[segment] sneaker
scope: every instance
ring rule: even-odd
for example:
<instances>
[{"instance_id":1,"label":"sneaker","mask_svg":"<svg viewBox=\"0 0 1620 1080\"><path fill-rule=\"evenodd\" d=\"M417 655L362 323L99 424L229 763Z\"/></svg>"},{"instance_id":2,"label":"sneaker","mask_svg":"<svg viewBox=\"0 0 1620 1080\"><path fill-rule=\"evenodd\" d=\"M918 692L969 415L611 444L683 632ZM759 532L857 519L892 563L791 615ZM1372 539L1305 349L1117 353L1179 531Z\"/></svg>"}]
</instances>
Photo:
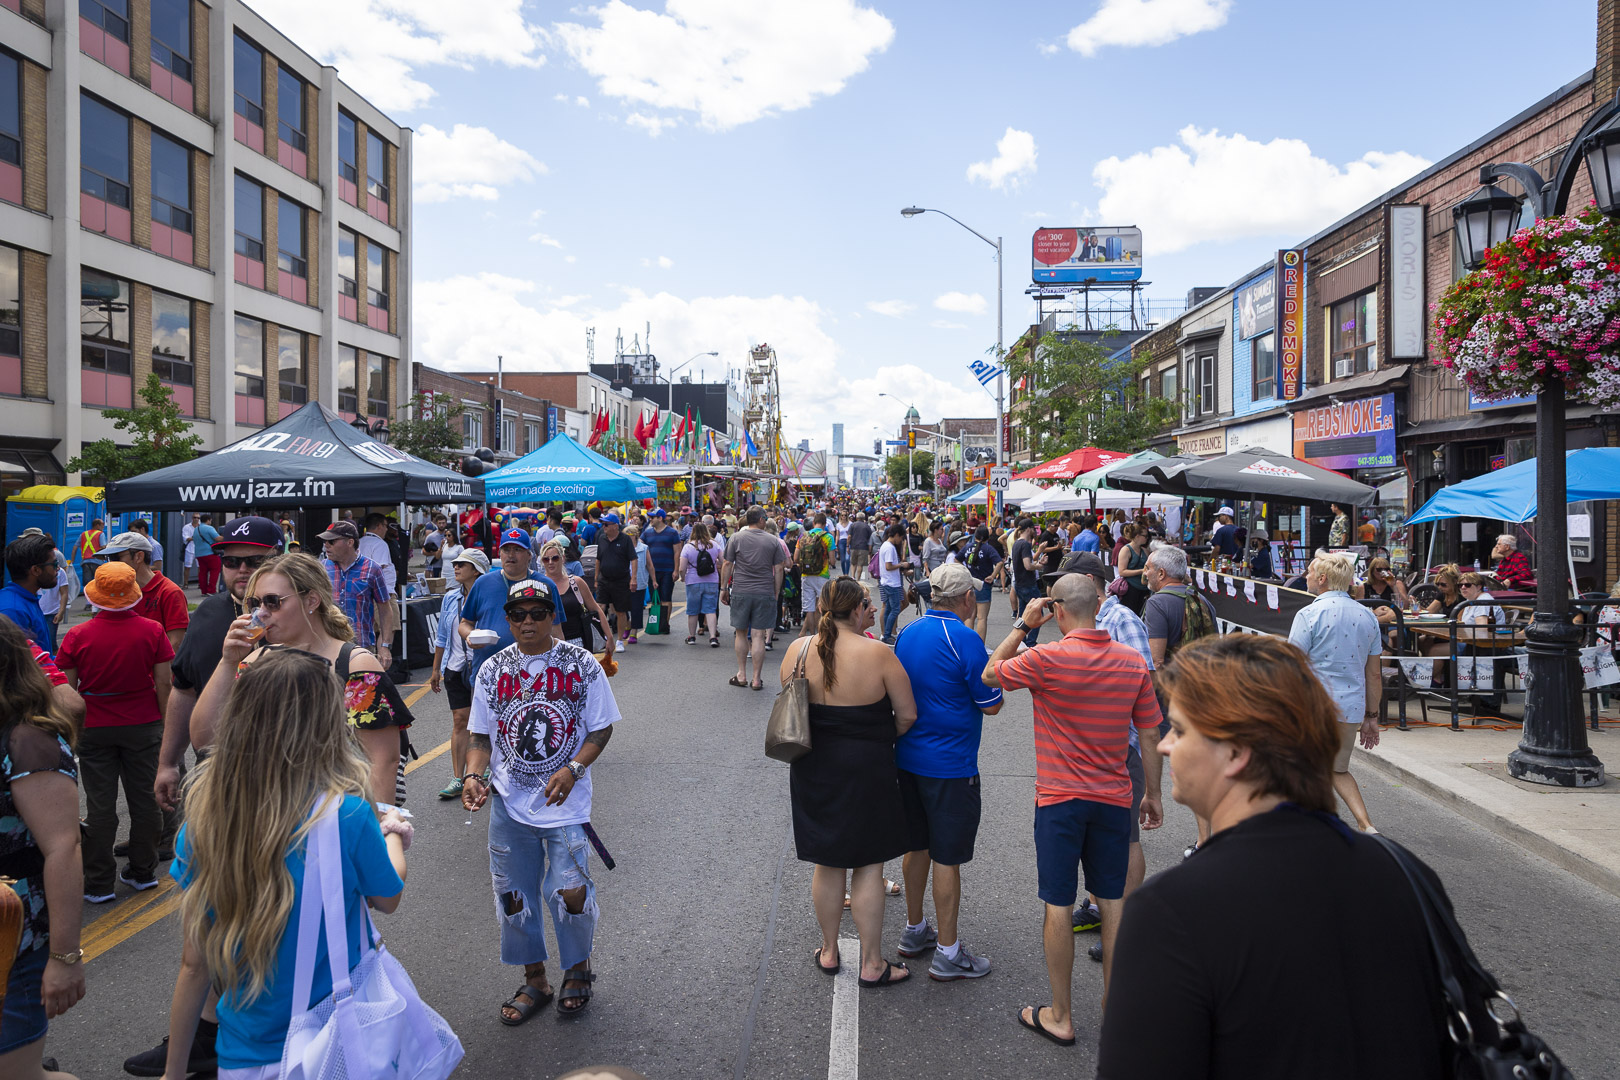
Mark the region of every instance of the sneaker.
<instances>
[{"instance_id":1,"label":"sneaker","mask_svg":"<svg viewBox=\"0 0 1620 1080\"><path fill-rule=\"evenodd\" d=\"M1101 963L1103 959L1103 951L1101 942L1099 941L1090 946L1087 953L1090 959L1096 962Z\"/></svg>"},{"instance_id":2,"label":"sneaker","mask_svg":"<svg viewBox=\"0 0 1620 1080\"><path fill-rule=\"evenodd\" d=\"M637 643L637 635L631 634L624 640L629 644L633 644Z\"/></svg>"},{"instance_id":3,"label":"sneaker","mask_svg":"<svg viewBox=\"0 0 1620 1080\"><path fill-rule=\"evenodd\" d=\"M137 891L144 891L155 887L158 883L155 873L149 873L144 876L139 876L127 867L119 875L119 880L132 887Z\"/></svg>"},{"instance_id":4,"label":"sneaker","mask_svg":"<svg viewBox=\"0 0 1620 1080\"><path fill-rule=\"evenodd\" d=\"M88 892L84 894L84 901L91 904L101 904L110 902L116 899L116 894L112 892L101 894L93 894Z\"/></svg>"},{"instance_id":5,"label":"sneaker","mask_svg":"<svg viewBox=\"0 0 1620 1080\"><path fill-rule=\"evenodd\" d=\"M1196 840L1193 844L1185 849L1183 855L1184 859L1190 859L1199 849L1199 844Z\"/></svg>"},{"instance_id":6,"label":"sneaker","mask_svg":"<svg viewBox=\"0 0 1620 1080\"><path fill-rule=\"evenodd\" d=\"M212 1074L217 1071L218 1063L215 1047L215 1035L207 1030L214 1027L200 1021L187 1064L187 1074ZM162 1077L166 1071L168 1037L164 1037L160 1045L124 1060L123 1068L126 1073L140 1077Z\"/></svg>"},{"instance_id":7,"label":"sneaker","mask_svg":"<svg viewBox=\"0 0 1620 1080\"><path fill-rule=\"evenodd\" d=\"M991 966L988 958L973 955L961 941L955 959L948 958L942 950L936 949L928 974L931 979L937 981L951 981L982 977L990 972Z\"/></svg>"},{"instance_id":8,"label":"sneaker","mask_svg":"<svg viewBox=\"0 0 1620 1080\"><path fill-rule=\"evenodd\" d=\"M904 930L897 949L900 956L908 958L914 957L931 948L936 947L938 935L936 930L925 920L922 930L914 931L908 928Z\"/></svg>"},{"instance_id":9,"label":"sneaker","mask_svg":"<svg viewBox=\"0 0 1620 1080\"><path fill-rule=\"evenodd\" d=\"M1101 925L1100 913L1097 907L1088 901L1075 908L1073 914L1072 930L1076 933L1099 929Z\"/></svg>"},{"instance_id":10,"label":"sneaker","mask_svg":"<svg viewBox=\"0 0 1620 1080\"><path fill-rule=\"evenodd\" d=\"M438 792L438 797L442 800L449 800L459 798L461 795L463 787L463 781L459 778L453 778L445 787Z\"/></svg>"},{"instance_id":11,"label":"sneaker","mask_svg":"<svg viewBox=\"0 0 1620 1080\"><path fill-rule=\"evenodd\" d=\"M616 642L615 652L624 652L626 647L624 641L621 640Z\"/></svg>"}]
</instances>

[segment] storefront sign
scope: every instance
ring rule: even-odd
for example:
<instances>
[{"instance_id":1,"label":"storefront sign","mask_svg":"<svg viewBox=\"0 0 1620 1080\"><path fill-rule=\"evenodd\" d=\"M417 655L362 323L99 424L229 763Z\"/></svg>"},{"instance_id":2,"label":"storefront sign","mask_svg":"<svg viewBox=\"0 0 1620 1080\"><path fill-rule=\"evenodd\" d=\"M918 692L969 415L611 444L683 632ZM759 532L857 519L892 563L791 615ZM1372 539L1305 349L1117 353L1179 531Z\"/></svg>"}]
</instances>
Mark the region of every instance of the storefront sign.
<instances>
[{"instance_id":1,"label":"storefront sign","mask_svg":"<svg viewBox=\"0 0 1620 1080\"><path fill-rule=\"evenodd\" d=\"M1226 436L1224 427L1177 436L1178 449L1184 454L1205 455L1215 455L1224 454L1226 449Z\"/></svg>"},{"instance_id":2,"label":"storefront sign","mask_svg":"<svg viewBox=\"0 0 1620 1080\"><path fill-rule=\"evenodd\" d=\"M1535 404L1537 398L1533 395L1518 396L1488 401L1481 400L1470 390L1468 396L1468 407L1470 411L1479 411L1493 409L1513 407L1521 407Z\"/></svg>"},{"instance_id":3,"label":"storefront sign","mask_svg":"<svg viewBox=\"0 0 1620 1080\"><path fill-rule=\"evenodd\" d=\"M1275 328L1276 306L1276 273L1267 273L1238 291L1235 300L1238 313L1238 337L1247 340Z\"/></svg>"},{"instance_id":4,"label":"storefront sign","mask_svg":"<svg viewBox=\"0 0 1620 1080\"><path fill-rule=\"evenodd\" d=\"M1276 305L1278 384L1281 397L1286 400L1298 399L1302 389L1305 352L1304 323L1305 280L1303 251L1297 249L1279 250L1275 274L1279 297Z\"/></svg>"},{"instance_id":5,"label":"storefront sign","mask_svg":"<svg viewBox=\"0 0 1620 1080\"><path fill-rule=\"evenodd\" d=\"M1394 394L1385 394L1378 397L1337 403L1304 410L1294 414L1294 457L1325 468L1344 469L1391 466L1397 462Z\"/></svg>"},{"instance_id":6,"label":"storefront sign","mask_svg":"<svg viewBox=\"0 0 1620 1080\"><path fill-rule=\"evenodd\" d=\"M1266 450L1285 456L1292 453L1292 424L1290 416L1280 415L1245 424L1228 426L1226 430L1226 451L1230 453L1235 451L1253 448Z\"/></svg>"},{"instance_id":7,"label":"storefront sign","mask_svg":"<svg viewBox=\"0 0 1620 1080\"><path fill-rule=\"evenodd\" d=\"M1424 209L1423 205L1396 205L1389 208L1388 292L1391 357L1395 359L1421 359L1425 354Z\"/></svg>"}]
</instances>

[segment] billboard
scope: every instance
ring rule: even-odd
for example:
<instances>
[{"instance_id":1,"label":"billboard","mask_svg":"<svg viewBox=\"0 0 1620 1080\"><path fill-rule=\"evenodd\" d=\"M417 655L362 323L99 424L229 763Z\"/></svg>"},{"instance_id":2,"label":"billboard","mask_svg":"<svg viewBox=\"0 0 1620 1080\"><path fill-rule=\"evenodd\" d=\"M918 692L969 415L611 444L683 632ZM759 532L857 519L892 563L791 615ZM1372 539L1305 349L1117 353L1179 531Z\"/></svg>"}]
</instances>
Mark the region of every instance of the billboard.
<instances>
[{"instance_id":1,"label":"billboard","mask_svg":"<svg viewBox=\"0 0 1620 1080\"><path fill-rule=\"evenodd\" d=\"M1037 284L1075 284L1089 282L1134 282L1142 277L1142 233L1138 227L1097 227L1043 228L1032 234L1032 281Z\"/></svg>"},{"instance_id":2,"label":"billboard","mask_svg":"<svg viewBox=\"0 0 1620 1080\"><path fill-rule=\"evenodd\" d=\"M1302 410L1293 415L1294 457L1325 468L1350 469L1396 465L1396 432L1394 395L1390 393L1371 398L1340 402Z\"/></svg>"},{"instance_id":3,"label":"billboard","mask_svg":"<svg viewBox=\"0 0 1620 1080\"><path fill-rule=\"evenodd\" d=\"M1236 304L1238 312L1238 338L1250 339L1274 329L1276 312L1276 286L1277 276L1273 273L1267 273L1239 290L1236 296Z\"/></svg>"},{"instance_id":4,"label":"billboard","mask_svg":"<svg viewBox=\"0 0 1620 1080\"><path fill-rule=\"evenodd\" d=\"M1275 273L1276 288L1275 315L1278 332L1276 354L1278 366L1277 381L1279 394L1285 401L1297 398L1303 390L1305 349L1304 304L1305 298L1304 251L1296 249L1278 251Z\"/></svg>"}]
</instances>

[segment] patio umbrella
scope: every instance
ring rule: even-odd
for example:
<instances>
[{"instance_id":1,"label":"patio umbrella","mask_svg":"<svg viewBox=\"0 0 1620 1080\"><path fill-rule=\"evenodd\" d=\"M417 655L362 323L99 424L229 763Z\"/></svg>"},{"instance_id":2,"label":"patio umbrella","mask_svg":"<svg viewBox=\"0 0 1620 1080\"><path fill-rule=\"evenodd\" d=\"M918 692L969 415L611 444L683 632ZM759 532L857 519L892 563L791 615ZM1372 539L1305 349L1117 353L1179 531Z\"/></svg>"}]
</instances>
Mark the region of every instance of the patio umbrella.
<instances>
[{"instance_id":1,"label":"patio umbrella","mask_svg":"<svg viewBox=\"0 0 1620 1080\"><path fill-rule=\"evenodd\" d=\"M1537 517L1536 459L1529 459L1442 489L1407 521L1407 525L1454 517L1476 517L1522 523ZM1620 448L1595 446L1566 452L1566 503L1620 498Z\"/></svg>"},{"instance_id":2,"label":"patio umbrella","mask_svg":"<svg viewBox=\"0 0 1620 1080\"><path fill-rule=\"evenodd\" d=\"M1163 455L1151 450L1143 450L1128 457L1102 465L1080 475L1073 484L1077 489L1096 490L1114 486L1106 480L1116 470L1163 460Z\"/></svg>"},{"instance_id":3,"label":"patio umbrella","mask_svg":"<svg viewBox=\"0 0 1620 1080\"><path fill-rule=\"evenodd\" d=\"M1144 470L1146 476L1161 479L1165 491L1195 496L1216 496L1243 499L1274 499L1310 503L1329 502L1352 506L1371 503L1377 490L1334 471L1290 457L1258 449L1248 449L1209 459L1196 459L1190 463L1179 457L1148 464Z\"/></svg>"},{"instance_id":4,"label":"patio umbrella","mask_svg":"<svg viewBox=\"0 0 1620 1080\"><path fill-rule=\"evenodd\" d=\"M1147 472L1149 468L1179 464L1190 466L1202 463L1204 459L1193 455L1182 454L1148 460L1137 464L1122 464L1115 466L1108 475L1109 486L1123 490L1154 493L1163 492L1183 493L1176 489L1168 488L1161 477Z\"/></svg>"},{"instance_id":5,"label":"patio umbrella","mask_svg":"<svg viewBox=\"0 0 1620 1080\"><path fill-rule=\"evenodd\" d=\"M1085 447L1074 450L1015 475L1013 480L1069 480L1109 463L1125 460L1129 455L1122 452L1111 451L1093 447Z\"/></svg>"},{"instance_id":6,"label":"patio umbrella","mask_svg":"<svg viewBox=\"0 0 1620 1080\"><path fill-rule=\"evenodd\" d=\"M577 500L618 502L656 497L657 480L638 474L577 443L565 433L559 433L544 445L482 477L485 496L490 501L518 500L565 501Z\"/></svg>"}]
</instances>

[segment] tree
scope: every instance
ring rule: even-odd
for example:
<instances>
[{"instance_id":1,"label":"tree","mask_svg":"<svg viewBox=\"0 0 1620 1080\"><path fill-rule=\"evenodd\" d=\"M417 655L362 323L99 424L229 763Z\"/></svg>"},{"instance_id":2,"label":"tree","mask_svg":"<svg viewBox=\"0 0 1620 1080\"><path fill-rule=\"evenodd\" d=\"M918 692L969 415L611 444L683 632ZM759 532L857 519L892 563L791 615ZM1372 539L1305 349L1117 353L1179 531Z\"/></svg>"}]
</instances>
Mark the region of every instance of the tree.
<instances>
[{"instance_id":1,"label":"tree","mask_svg":"<svg viewBox=\"0 0 1620 1080\"><path fill-rule=\"evenodd\" d=\"M903 450L886 459L885 466L886 477L891 486L898 491L906 488L909 480L914 480L917 488L924 490L933 490L935 469L934 454L930 451L919 450L910 452L910 474L908 478L908 454Z\"/></svg>"},{"instance_id":2,"label":"tree","mask_svg":"<svg viewBox=\"0 0 1620 1080\"><path fill-rule=\"evenodd\" d=\"M620 463L633 465L643 463L646 453L636 439L620 436L610 439L604 436L594 449L602 455Z\"/></svg>"},{"instance_id":3,"label":"tree","mask_svg":"<svg viewBox=\"0 0 1620 1080\"><path fill-rule=\"evenodd\" d=\"M407 402L405 413L408 418L397 419L390 427L389 445L426 461L452 468L457 466L464 452L462 422L465 407L459 400L430 392L418 392Z\"/></svg>"},{"instance_id":4,"label":"tree","mask_svg":"<svg viewBox=\"0 0 1620 1080\"><path fill-rule=\"evenodd\" d=\"M1015 384L1022 380L1028 389L1022 402L1025 426L1035 460L1046 460L1082 446L1095 446L1130 453L1142 450L1178 416L1178 403L1149 396L1140 378L1150 360L1117 356L1118 346L1091 341L1069 333L1053 332L1039 338L1031 349L1009 352L1005 360L1007 378Z\"/></svg>"},{"instance_id":5,"label":"tree","mask_svg":"<svg viewBox=\"0 0 1620 1080\"><path fill-rule=\"evenodd\" d=\"M104 484L190 461L204 443L174 401L169 389L154 372L149 374L137 393L144 404L130 409L112 408L102 410L103 416L114 421L115 429L131 434L130 443L122 446L110 437L81 447L81 453L67 463L66 469Z\"/></svg>"}]
</instances>

